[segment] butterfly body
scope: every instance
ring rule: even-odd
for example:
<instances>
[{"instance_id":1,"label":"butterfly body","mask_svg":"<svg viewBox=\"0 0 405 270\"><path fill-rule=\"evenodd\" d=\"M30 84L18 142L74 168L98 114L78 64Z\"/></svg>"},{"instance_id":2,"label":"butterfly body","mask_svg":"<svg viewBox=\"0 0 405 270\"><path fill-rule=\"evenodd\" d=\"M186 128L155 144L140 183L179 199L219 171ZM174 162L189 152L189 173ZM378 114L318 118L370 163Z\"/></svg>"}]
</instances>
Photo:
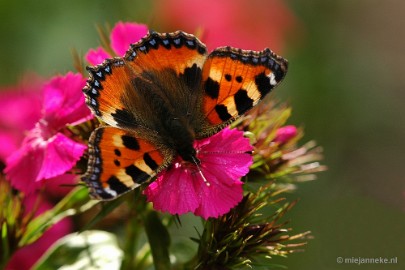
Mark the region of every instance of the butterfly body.
<instances>
[{"instance_id":1,"label":"butterfly body","mask_svg":"<svg viewBox=\"0 0 405 270\"><path fill-rule=\"evenodd\" d=\"M198 164L197 153L193 146L195 140L211 136L248 111L267 95L283 78L287 70L287 62L268 49L258 52L241 50L228 47L219 48L208 54L205 45L192 35L177 30L177 32L161 34L153 32L131 47L123 58L108 59L101 65L88 68L90 77L84 90L86 102L93 113L108 125L100 127L94 131L89 141L89 161L88 170L83 179L90 188L91 196L100 199L112 199L153 178L156 174L170 166L175 157L179 156L185 161Z\"/></svg>"},{"instance_id":2,"label":"butterfly body","mask_svg":"<svg viewBox=\"0 0 405 270\"><path fill-rule=\"evenodd\" d=\"M153 140L157 147L163 151L170 149L187 161L197 160L193 143L196 138L196 132L201 128L204 118L196 116L202 115L201 111L201 97L200 93L201 81L186 84L181 82L171 69L160 71L159 75L144 72L138 77L133 79L131 83L135 89L139 89L138 96L132 100L137 102L131 110L135 112L139 119L128 119L129 125L121 127L131 130L130 125L137 125L131 129L137 129L139 133L148 134L155 133L153 137L145 137L144 139ZM171 89L182 89L183 96L176 96L170 95ZM152 118L141 114L146 113L153 116ZM122 120L117 115L117 121L119 124ZM159 84L155 82L166 82L163 84ZM142 134L137 136L143 138ZM142 121L147 118L149 121Z\"/></svg>"}]
</instances>

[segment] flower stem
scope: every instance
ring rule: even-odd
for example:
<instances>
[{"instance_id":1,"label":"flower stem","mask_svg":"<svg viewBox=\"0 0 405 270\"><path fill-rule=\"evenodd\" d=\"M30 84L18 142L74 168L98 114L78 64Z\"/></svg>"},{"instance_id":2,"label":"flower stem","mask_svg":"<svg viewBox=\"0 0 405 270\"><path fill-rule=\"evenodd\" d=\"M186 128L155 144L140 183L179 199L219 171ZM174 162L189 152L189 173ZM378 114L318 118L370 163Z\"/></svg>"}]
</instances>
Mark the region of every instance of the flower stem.
<instances>
[{"instance_id":1,"label":"flower stem","mask_svg":"<svg viewBox=\"0 0 405 270\"><path fill-rule=\"evenodd\" d=\"M6 266L10 256L9 246L8 241L7 228L7 224L4 222L2 225L1 235L2 241L2 253L1 258L0 269L5 269Z\"/></svg>"},{"instance_id":2,"label":"flower stem","mask_svg":"<svg viewBox=\"0 0 405 270\"><path fill-rule=\"evenodd\" d=\"M157 213L154 211L150 211L145 214L144 219L146 235L147 235L150 247L152 254L154 266L156 270L170 270L171 266L169 254L170 236L166 228L163 224Z\"/></svg>"},{"instance_id":3,"label":"flower stem","mask_svg":"<svg viewBox=\"0 0 405 270\"><path fill-rule=\"evenodd\" d=\"M127 202L131 210L128 222L126 228L126 241L124 247L124 256L121 267L121 270L143 269L142 265L138 265L136 258L137 253L139 244L139 240L143 227L142 215L145 210L146 206L145 200L142 197L140 191L136 190L132 196L128 197Z\"/></svg>"}]
</instances>

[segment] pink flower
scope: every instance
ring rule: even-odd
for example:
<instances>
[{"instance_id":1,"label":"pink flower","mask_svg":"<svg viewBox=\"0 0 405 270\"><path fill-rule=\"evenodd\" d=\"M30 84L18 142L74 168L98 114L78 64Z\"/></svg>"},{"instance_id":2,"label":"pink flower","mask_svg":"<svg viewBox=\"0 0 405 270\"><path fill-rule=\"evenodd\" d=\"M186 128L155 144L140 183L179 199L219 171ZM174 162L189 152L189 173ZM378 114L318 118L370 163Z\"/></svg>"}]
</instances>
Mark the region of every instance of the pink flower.
<instances>
[{"instance_id":1,"label":"pink flower","mask_svg":"<svg viewBox=\"0 0 405 270\"><path fill-rule=\"evenodd\" d=\"M285 143L297 135L297 129L296 127L292 125L288 125L280 128L276 131L276 135L274 140L273 141L278 143L283 144Z\"/></svg>"},{"instance_id":2,"label":"pink flower","mask_svg":"<svg viewBox=\"0 0 405 270\"><path fill-rule=\"evenodd\" d=\"M62 175L73 167L82 155L86 148L84 144L75 141L64 134L63 131L66 125L72 125L81 123L93 117L90 111L86 106L82 92L86 80L79 74L68 73L64 76L57 76L53 78L44 86L44 90L42 112L42 117L28 133L23 142L20 148L7 158L5 172L13 186L27 194L33 191L40 181Z\"/></svg>"},{"instance_id":3,"label":"pink flower","mask_svg":"<svg viewBox=\"0 0 405 270\"><path fill-rule=\"evenodd\" d=\"M226 213L233 207L242 200L243 196L242 182L240 178L249 172L249 168L252 163L252 157L248 152L252 150L251 146L248 139L243 137L243 132L233 129L226 128L220 132L208 138L196 141L193 145L197 151L197 156L201 163L198 166L192 163L184 162L179 156L175 159L173 165L158 176L157 180L152 183L145 189L144 194L146 194L148 201L152 202L155 209L173 214L183 214L188 212L192 212L206 219L210 217L217 217Z\"/></svg>"},{"instance_id":4,"label":"pink flower","mask_svg":"<svg viewBox=\"0 0 405 270\"><path fill-rule=\"evenodd\" d=\"M67 234L72 230L72 225L70 219L64 219L53 225L49 230L48 230L37 240L33 243L27 246L22 247L16 251L8 262L6 268L7 270L30 269L36 262L48 249L55 241ZM51 205L42 198L35 194L32 194L24 199L24 206L26 207L24 216L26 216L35 209L33 208L36 207L34 216L37 216L42 213L51 208Z\"/></svg>"},{"instance_id":5,"label":"pink flower","mask_svg":"<svg viewBox=\"0 0 405 270\"><path fill-rule=\"evenodd\" d=\"M6 158L19 148L24 137L26 131L32 129L41 116L41 98L40 91L42 87L42 82L35 75L30 75L25 77L19 85L15 87L4 88L0 90L0 146L0 161L5 162Z\"/></svg>"},{"instance_id":6,"label":"pink flower","mask_svg":"<svg viewBox=\"0 0 405 270\"><path fill-rule=\"evenodd\" d=\"M221 46L233 46L238 48L259 50L268 47L277 52L282 49L287 35L297 28L297 21L293 14L282 0L253 0L249 1L243 0L207 0L203 1L199 0L161 0L155 2L155 17L159 25L164 25L171 31L180 29L190 33L194 33L200 29L202 34L201 38L209 48L215 48Z\"/></svg>"},{"instance_id":7,"label":"pink flower","mask_svg":"<svg viewBox=\"0 0 405 270\"><path fill-rule=\"evenodd\" d=\"M117 55L121 57L125 55L126 51L129 49L129 45L138 41L147 34L148 30L147 26L143 24L129 23L118 22L113 29L110 35L111 42L111 46L113 50ZM111 57L103 48L99 47L96 50L92 49L88 51L85 57L88 62L93 65L101 64L105 59Z\"/></svg>"}]
</instances>

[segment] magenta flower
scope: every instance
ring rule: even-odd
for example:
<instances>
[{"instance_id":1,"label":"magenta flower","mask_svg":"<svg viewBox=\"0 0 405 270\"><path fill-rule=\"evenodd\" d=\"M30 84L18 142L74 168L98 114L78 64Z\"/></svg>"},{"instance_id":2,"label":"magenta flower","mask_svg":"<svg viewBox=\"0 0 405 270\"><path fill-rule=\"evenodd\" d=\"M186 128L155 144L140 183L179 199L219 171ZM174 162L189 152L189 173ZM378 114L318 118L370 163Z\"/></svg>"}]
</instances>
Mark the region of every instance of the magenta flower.
<instances>
[{"instance_id":1,"label":"magenta flower","mask_svg":"<svg viewBox=\"0 0 405 270\"><path fill-rule=\"evenodd\" d=\"M43 85L39 78L33 75L29 75L24 78L18 86L4 88L0 90L0 146L0 161L5 162L6 158L18 149L23 141L25 132L33 128L35 124L41 117L41 98L40 91Z\"/></svg>"},{"instance_id":2,"label":"magenta flower","mask_svg":"<svg viewBox=\"0 0 405 270\"><path fill-rule=\"evenodd\" d=\"M85 58L87 61L88 62L93 65L101 64L104 60L111 57L102 47L99 47L95 49L91 49L86 53Z\"/></svg>"},{"instance_id":3,"label":"magenta flower","mask_svg":"<svg viewBox=\"0 0 405 270\"><path fill-rule=\"evenodd\" d=\"M118 22L112 30L110 36L111 42L111 46L114 52L119 56L124 56L126 51L129 49L129 45L138 41L147 34L148 30L147 26L143 24L129 23ZM88 51L85 57L88 62L93 65L101 64L105 59L111 57L103 48L99 47L96 50L92 49Z\"/></svg>"},{"instance_id":4,"label":"magenta flower","mask_svg":"<svg viewBox=\"0 0 405 270\"><path fill-rule=\"evenodd\" d=\"M72 139L65 135L63 131L66 125L72 125L81 123L93 117L90 111L86 106L82 92L86 80L79 74L68 73L64 76L56 76L44 85L42 113L41 119L36 123L34 128L29 131L20 148L7 158L5 172L13 186L27 194L32 192L40 181L62 175L73 167L80 158L87 147L83 144Z\"/></svg>"},{"instance_id":5,"label":"magenta flower","mask_svg":"<svg viewBox=\"0 0 405 270\"><path fill-rule=\"evenodd\" d=\"M297 135L297 129L296 127L292 125L288 125L280 128L276 131L276 135L274 140L273 141L278 143L283 144L285 143Z\"/></svg>"},{"instance_id":6,"label":"magenta flower","mask_svg":"<svg viewBox=\"0 0 405 270\"><path fill-rule=\"evenodd\" d=\"M268 47L277 52L284 48L286 37L292 36L300 39L299 26L296 18L287 5L285 1L279 0L256 1L256 2L241 0L207 0L203 1L197 0L166 0L164 1L154 1L155 18L159 25L163 25L168 29L180 29L190 33L194 33L199 30L202 34L201 38L209 48L215 48L221 46L231 46L244 49L262 50L263 48Z\"/></svg>"},{"instance_id":7,"label":"magenta flower","mask_svg":"<svg viewBox=\"0 0 405 270\"><path fill-rule=\"evenodd\" d=\"M193 145L197 151L197 157L201 162L199 166L183 161L179 156L175 159L172 166L160 174L157 179L146 188L144 192L149 202L152 202L155 209L172 214L183 214L188 212L192 212L206 219L210 217L217 217L228 212L233 207L242 200L243 196L242 182L240 178L249 172L249 168L252 163L252 158L249 152L252 148L248 139L243 137L243 132L233 129L226 128L220 132L208 138L196 141Z\"/></svg>"}]
</instances>

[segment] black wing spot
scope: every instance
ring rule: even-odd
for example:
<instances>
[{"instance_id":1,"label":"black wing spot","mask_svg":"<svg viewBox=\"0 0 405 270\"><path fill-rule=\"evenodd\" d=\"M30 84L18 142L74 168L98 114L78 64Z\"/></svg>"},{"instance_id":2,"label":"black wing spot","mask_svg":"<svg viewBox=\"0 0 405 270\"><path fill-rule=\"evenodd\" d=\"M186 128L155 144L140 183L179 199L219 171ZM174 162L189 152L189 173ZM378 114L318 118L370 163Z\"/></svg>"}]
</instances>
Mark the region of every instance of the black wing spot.
<instances>
[{"instance_id":1,"label":"black wing spot","mask_svg":"<svg viewBox=\"0 0 405 270\"><path fill-rule=\"evenodd\" d=\"M202 72L201 68L196 65L198 64L194 64L190 67L185 68L184 73L180 74L180 79L184 81L189 88L191 90L196 88L200 84L202 77Z\"/></svg>"},{"instance_id":2,"label":"black wing spot","mask_svg":"<svg viewBox=\"0 0 405 270\"><path fill-rule=\"evenodd\" d=\"M243 114L244 113L253 107L253 101L248 95L247 91L244 89L240 89L234 96L235 105L239 115Z\"/></svg>"},{"instance_id":3,"label":"black wing spot","mask_svg":"<svg viewBox=\"0 0 405 270\"><path fill-rule=\"evenodd\" d=\"M138 142L137 139L131 136L124 135L121 137L123 142L124 146L128 148L136 151L140 150L140 147Z\"/></svg>"},{"instance_id":4,"label":"black wing spot","mask_svg":"<svg viewBox=\"0 0 405 270\"><path fill-rule=\"evenodd\" d=\"M115 159L114 162L114 163L117 167L121 167L119 166L121 165L119 160Z\"/></svg>"},{"instance_id":5,"label":"black wing spot","mask_svg":"<svg viewBox=\"0 0 405 270\"><path fill-rule=\"evenodd\" d=\"M255 82L258 89L261 94L261 99L272 90L273 86L270 84L270 80L269 77L266 76L264 72L262 73L261 73L255 77Z\"/></svg>"},{"instance_id":6,"label":"black wing spot","mask_svg":"<svg viewBox=\"0 0 405 270\"><path fill-rule=\"evenodd\" d=\"M123 127L137 127L136 120L133 115L128 110L124 109L118 109L113 113L111 114L115 122L117 122L118 126Z\"/></svg>"},{"instance_id":7,"label":"black wing spot","mask_svg":"<svg viewBox=\"0 0 405 270\"><path fill-rule=\"evenodd\" d=\"M275 64L274 66L274 70L275 78L276 82L280 82L283 78L285 75L285 73L280 66L281 65Z\"/></svg>"},{"instance_id":8,"label":"black wing spot","mask_svg":"<svg viewBox=\"0 0 405 270\"><path fill-rule=\"evenodd\" d=\"M150 175L140 169L136 166L135 165L131 165L127 167L126 166L125 172L131 177L134 182L140 184L144 182L150 178Z\"/></svg>"},{"instance_id":9,"label":"black wing spot","mask_svg":"<svg viewBox=\"0 0 405 270\"><path fill-rule=\"evenodd\" d=\"M215 110L217 113L219 117L222 121L226 121L232 118L232 115L230 115L226 106L222 104L219 104L215 106Z\"/></svg>"},{"instance_id":10,"label":"black wing spot","mask_svg":"<svg viewBox=\"0 0 405 270\"><path fill-rule=\"evenodd\" d=\"M110 188L111 189L115 191L119 194L125 193L126 192L130 190L127 186L120 181L116 176L111 176L107 181L108 184ZM105 192L105 194L109 194L107 193Z\"/></svg>"},{"instance_id":11,"label":"black wing spot","mask_svg":"<svg viewBox=\"0 0 405 270\"><path fill-rule=\"evenodd\" d=\"M155 160L153 160L151 156L147 153L145 153L143 157L144 160L147 166L149 166L152 170L156 170L158 169L158 165Z\"/></svg>"},{"instance_id":12,"label":"black wing spot","mask_svg":"<svg viewBox=\"0 0 405 270\"><path fill-rule=\"evenodd\" d=\"M219 94L219 90L220 86L218 82L216 81L215 81L209 77L208 77L204 84L205 92L208 96L214 99L218 98Z\"/></svg>"}]
</instances>

